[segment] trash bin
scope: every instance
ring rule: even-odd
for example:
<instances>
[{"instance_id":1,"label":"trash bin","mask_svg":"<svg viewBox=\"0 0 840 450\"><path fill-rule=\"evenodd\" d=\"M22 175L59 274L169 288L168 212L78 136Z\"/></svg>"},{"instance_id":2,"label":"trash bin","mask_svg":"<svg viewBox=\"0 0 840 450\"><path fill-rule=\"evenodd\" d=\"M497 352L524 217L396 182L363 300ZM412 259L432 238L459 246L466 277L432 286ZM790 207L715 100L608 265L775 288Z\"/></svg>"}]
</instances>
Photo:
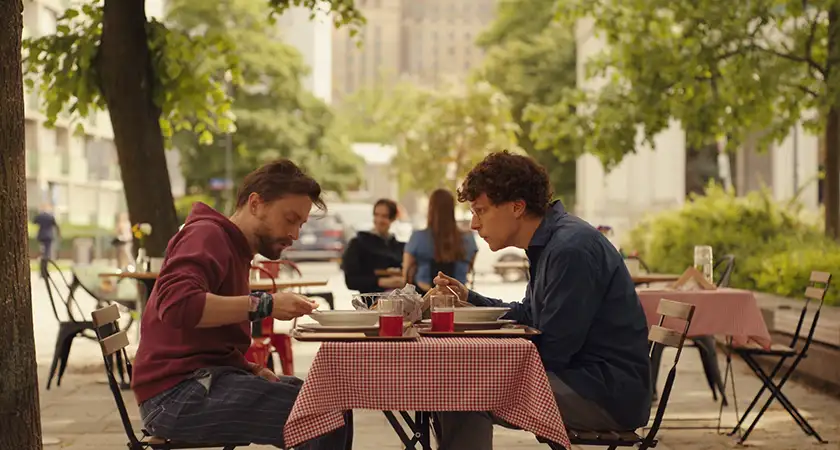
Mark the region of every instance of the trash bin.
<instances>
[{"instance_id":1,"label":"trash bin","mask_svg":"<svg viewBox=\"0 0 840 450\"><path fill-rule=\"evenodd\" d=\"M81 265L93 263L94 242L94 238L90 237L73 238L73 263Z\"/></svg>"}]
</instances>

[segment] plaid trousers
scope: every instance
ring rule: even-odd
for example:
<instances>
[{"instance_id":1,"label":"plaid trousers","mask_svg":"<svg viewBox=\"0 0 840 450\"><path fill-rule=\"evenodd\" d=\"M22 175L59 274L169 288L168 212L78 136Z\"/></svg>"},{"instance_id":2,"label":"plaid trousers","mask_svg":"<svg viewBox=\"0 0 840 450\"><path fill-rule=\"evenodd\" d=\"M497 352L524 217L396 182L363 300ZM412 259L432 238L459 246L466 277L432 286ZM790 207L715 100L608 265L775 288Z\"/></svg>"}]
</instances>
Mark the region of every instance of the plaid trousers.
<instances>
[{"instance_id":1,"label":"plaid trousers","mask_svg":"<svg viewBox=\"0 0 840 450\"><path fill-rule=\"evenodd\" d=\"M284 427L303 383L299 378L282 376L280 382L271 382L246 371L232 367L213 367L198 370L191 377L172 388L140 404L140 412L145 428L155 436L188 443L216 442L221 443L247 442L285 448L283 435ZM345 417L345 426L297 447L301 450L327 449L332 450L350 449L352 445L352 412L346 412Z\"/></svg>"}]
</instances>

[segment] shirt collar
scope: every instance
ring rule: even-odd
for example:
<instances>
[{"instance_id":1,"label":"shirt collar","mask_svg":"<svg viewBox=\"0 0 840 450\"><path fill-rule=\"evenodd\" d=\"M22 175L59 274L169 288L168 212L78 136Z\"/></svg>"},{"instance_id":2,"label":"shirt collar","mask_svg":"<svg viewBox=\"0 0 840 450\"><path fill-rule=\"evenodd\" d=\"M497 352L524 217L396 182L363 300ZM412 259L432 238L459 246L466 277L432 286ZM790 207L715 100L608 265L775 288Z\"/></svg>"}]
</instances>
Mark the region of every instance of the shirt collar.
<instances>
[{"instance_id":1,"label":"shirt collar","mask_svg":"<svg viewBox=\"0 0 840 450\"><path fill-rule=\"evenodd\" d=\"M556 200L549 205L549 208L531 239L529 243L529 248L536 247L544 247L548 242L557 228L557 220L567 215L564 206L560 200Z\"/></svg>"}]
</instances>

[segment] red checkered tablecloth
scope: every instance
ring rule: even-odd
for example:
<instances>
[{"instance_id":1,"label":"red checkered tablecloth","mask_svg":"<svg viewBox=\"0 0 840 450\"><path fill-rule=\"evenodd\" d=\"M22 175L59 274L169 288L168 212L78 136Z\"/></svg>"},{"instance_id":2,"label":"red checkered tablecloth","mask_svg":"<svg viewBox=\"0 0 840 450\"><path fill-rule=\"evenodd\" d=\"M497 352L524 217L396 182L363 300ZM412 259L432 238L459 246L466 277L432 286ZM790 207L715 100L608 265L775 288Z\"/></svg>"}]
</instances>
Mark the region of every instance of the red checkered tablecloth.
<instances>
[{"instance_id":1,"label":"red checkered tablecloth","mask_svg":"<svg viewBox=\"0 0 840 450\"><path fill-rule=\"evenodd\" d=\"M350 409L367 409L389 411L489 411L510 424L569 447L569 441L543 366L535 345L524 339L470 338L424 338L410 342L325 342L320 348L284 429L286 445L294 446L340 427L343 423L341 412Z\"/></svg>"}]
</instances>

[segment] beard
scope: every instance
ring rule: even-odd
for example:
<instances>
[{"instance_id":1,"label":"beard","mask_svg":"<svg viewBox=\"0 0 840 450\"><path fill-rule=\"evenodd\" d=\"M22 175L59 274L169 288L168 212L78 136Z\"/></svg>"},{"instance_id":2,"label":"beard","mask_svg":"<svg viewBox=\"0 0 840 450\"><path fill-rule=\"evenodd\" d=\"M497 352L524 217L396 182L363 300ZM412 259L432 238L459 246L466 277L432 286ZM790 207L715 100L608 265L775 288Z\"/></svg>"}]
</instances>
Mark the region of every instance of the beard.
<instances>
[{"instance_id":1,"label":"beard","mask_svg":"<svg viewBox=\"0 0 840 450\"><path fill-rule=\"evenodd\" d=\"M259 254L271 260L279 260L284 249L292 245L293 240L287 237L275 237L271 235L268 227L264 224L262 225L256 234L257 242L257 249Z\"/></svg>"}]
</instances>

